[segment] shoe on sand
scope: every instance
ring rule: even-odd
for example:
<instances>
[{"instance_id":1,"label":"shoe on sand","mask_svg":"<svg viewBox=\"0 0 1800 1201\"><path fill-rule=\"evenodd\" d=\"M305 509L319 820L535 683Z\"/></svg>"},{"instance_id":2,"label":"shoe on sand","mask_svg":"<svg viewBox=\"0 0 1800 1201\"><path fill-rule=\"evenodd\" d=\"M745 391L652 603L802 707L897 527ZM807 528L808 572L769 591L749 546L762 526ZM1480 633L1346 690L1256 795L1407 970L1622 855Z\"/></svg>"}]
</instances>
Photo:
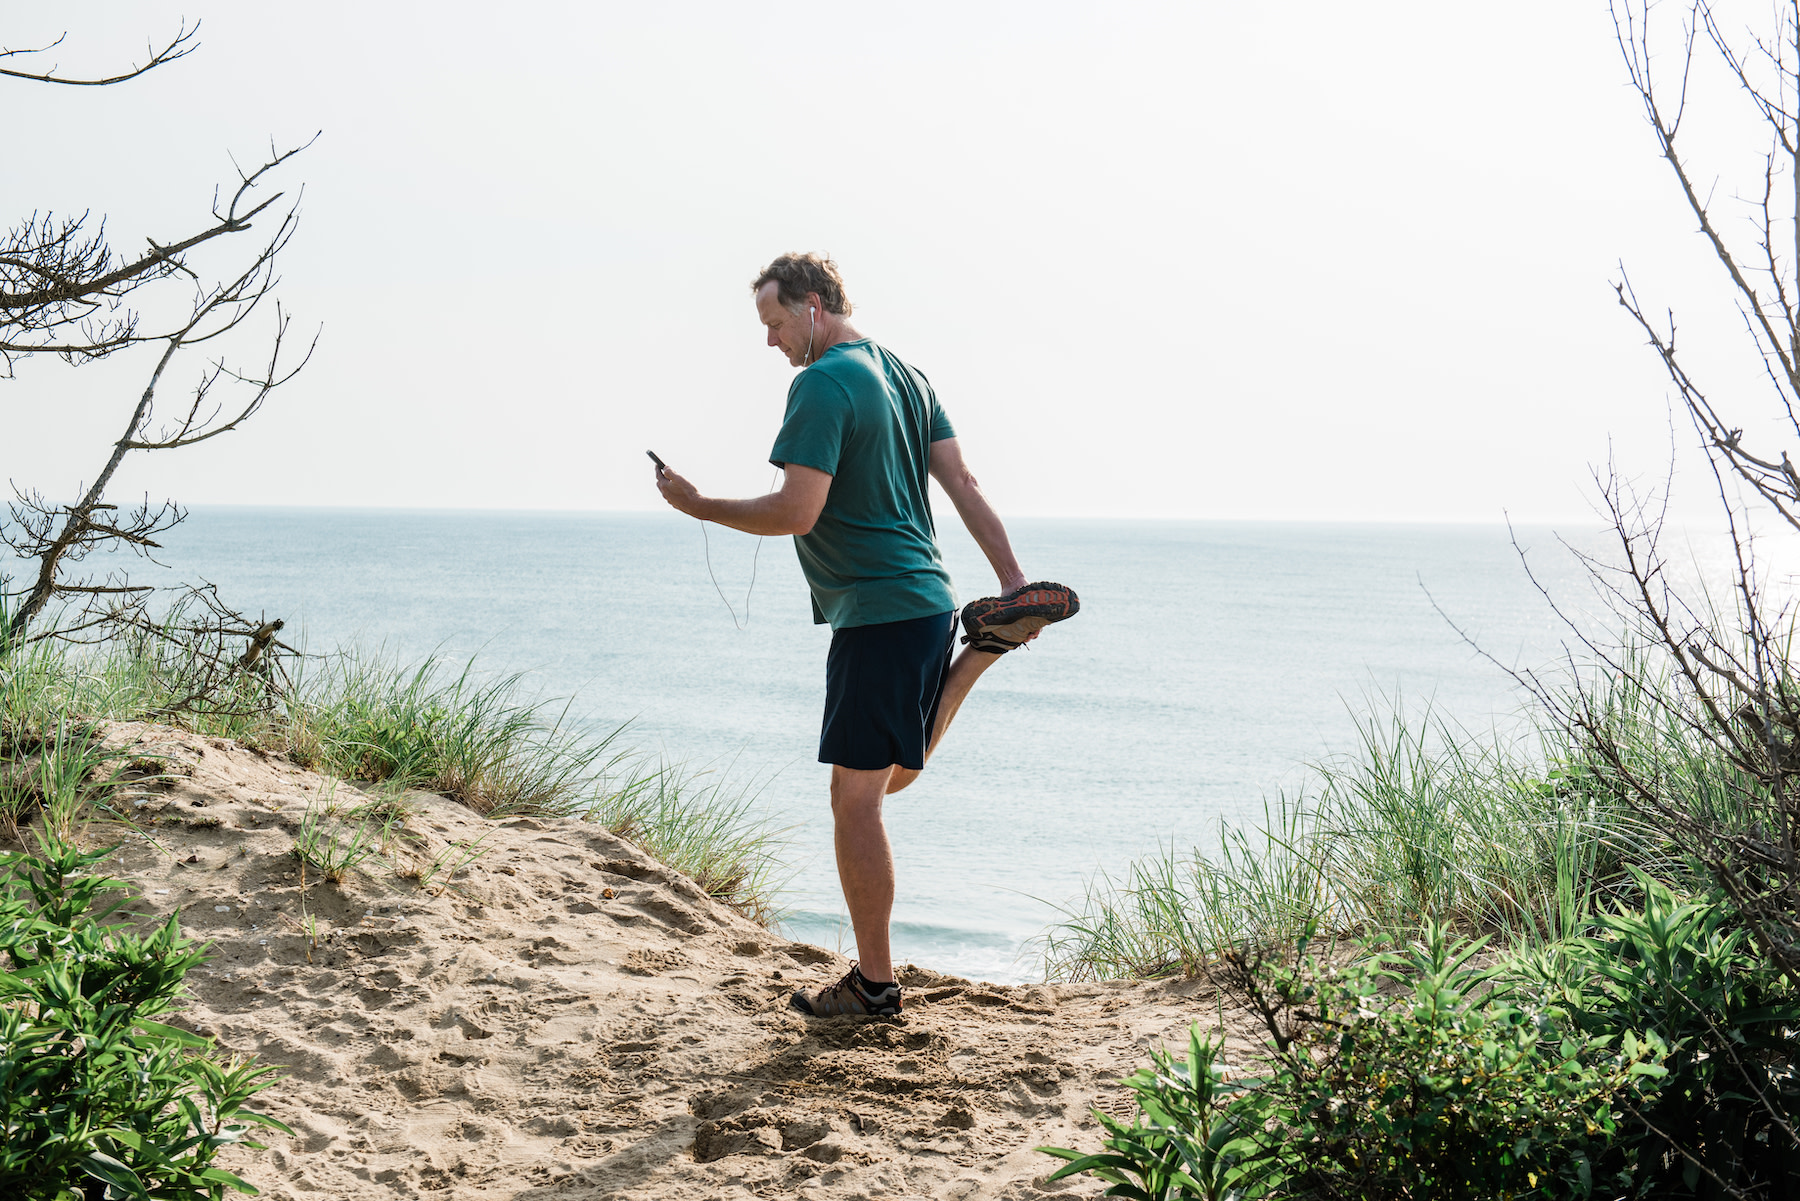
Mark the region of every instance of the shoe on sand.
<instances>
[{"instance_id":1,"label":"shoe on sand","mask_svg":"<svg viewBox=\"0 0 1800 1201\"><path fill-rule=\"evenodd\" d=\"M831 985L796 991L789 1000L790 1007L809 1016L828 1017L845 1015L868 1016L896 1016L902 1012L901 991L897 983L889 983L871 993L870 984L854 964L843 978Z\"/></svg>"},{"instance_id":2,"label":"shoe on sand","mask_svg":"<svg viewBox=\"0 0 1800 1201\"><path fill-rule=\"evenodd\" d=\"M1045 581L1028 584L1007 596L982 598L971 602L962 609L961 622L966 632L962 641L978 651L995 654L1003 654L1022 645L1029 636L1048 625L1074 616L1080 609L1079 598L1073 590L1061 584Z\"/></svg>"}]
</instances>

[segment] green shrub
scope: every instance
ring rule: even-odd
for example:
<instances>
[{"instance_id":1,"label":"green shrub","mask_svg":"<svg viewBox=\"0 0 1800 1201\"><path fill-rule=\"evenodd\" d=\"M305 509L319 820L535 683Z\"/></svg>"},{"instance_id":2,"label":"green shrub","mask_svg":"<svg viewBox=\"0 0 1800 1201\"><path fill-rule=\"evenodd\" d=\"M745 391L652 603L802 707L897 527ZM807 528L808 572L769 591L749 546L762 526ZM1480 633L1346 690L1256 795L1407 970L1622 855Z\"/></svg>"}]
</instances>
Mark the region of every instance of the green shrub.
<instances>
[{"instance_id":1,"label":"green shrub","mask_svg":"<svg viewBox=\"0 0 1800 1201\"><path fill-rule=\"evenodd\" d=\"M1175 1197L1222 1201L1239 1195L1250 1174L1243 1161L1258 1150L1243 1123L1247 1115L1221 1103L1234 1091L1226 1086L1220 1042L1189 1028L1189 1054L1185 1063L1162 1051L1153 1052L1152 1065L1136 1072L1124 1082L1135 1096L1139 1114L1129 1124L1099 1110L1093 1112L1106 1131L1105 1153L1084 1155L1074 1150L1045 1147L1038 1150L1071 1162L1050 1177L1050 1181L1086 1172L1113 1184L1107 1195L1152 1199Z\"/></svg>"},{"instance_id":2,"label":"green shrub","mask_svg":"<svg viewBox=\"0 0 1800 1201\"><path fill-rule=\"evenodd\" d=\"M1115 1183L1108 1195L1142 1198L1294 1197L1463 1201L1468 1198L1579 1198L1591 1196L1623 1111L1654 1091L1663 1050L1656 1036L1578 1034L1522 1007L1485 972L1467 966L1482 943L1459 943L1432 924L1421 943L1404 953L1379 954L1343 971L1324 970L1302 954L1291 968L1258 959L1248 1001L1267 1019L1273 1038L1268 1071L1227 1100L1216 1085L1215 1053L1191 1032L1189 1067L1178 1073L1162 1058L1130 1083L1139 1096L1140 1120L1129 1127L1103 1116L1110 1157L1045 1149L1072 1161L1058 1176L1086 1170Z\"/></svg>"},{"instance_id":3,"label":"green shrub","mask_svg":"<svg viewBox=\"0 0 1800 1201\"><path fill-rule=\"evenodd\" d=\"M394 707L386 707L359 697L345 702L338 717L342 724L337 735L352 775L372 780L396 779L406 781L429 778L451 715L441 704L428 703L411 712Z\"/></svg>"},{"instance_id":4,"label":"green shrub","mask_svg":"<svg viewBox=\"0 0 1800 1201\"><path fill-rule=\"evenodd\" d=\"M185 973L204 958L204 951L182 936L176 915L150 933L139 936L122 923L105 921L125 902L105 898L126 886L91 871L108 852L87 852L52 841L41 856L14 854L0 858L7 874L0 886L0 1144L0 1196L36 1201L221 1199L226 1189L257 1191L213 1161L226 1146L263 1147L247 1136L254 1125L292 1133L280 1123L243 1106L270 1083L271 1069L239 1061L215 1062L209 1041L150 1019L166 1013L180 1000Z\"/></svg>"},{"instance_id":5,"label":"green shrub","mask_svg":"<svg viewBox=\"0 0 1800 1201\"><path fill-rule=\"evenodd\" d=\"M1795 1195L1800 1192L1800 1149L1793 1132L1800 1124L1800 1083L1794 1076L1800 1057L1800 992L1760 954L1729 904L1720 896L1682 903L1664 884L1639 876L1645 900L1641 913L1621 910L1597 918L1597 932L1520 957L1517 969L1553 1018L1588 1036L1610 1037L1629 1030L1653 1031L1668 1046L1666 1082L1626 1120L1608 1161L1635 1180L1635 1195L1673 1198L1730 1195Z\"/></svg>"},{"instance_id":6,"label":"green shrub","mask_svg":"<svg viewBox=\"0 0 1800 1201\"><path fill-rule=\"evenodd\" d=\"M1467 966L1482 943L1458 943L1433 924L1410 952L1381 955L1341 973L1319 975L1285 991L1298 1006L1304 1032L1245 1102L1271 1129L1265 1153L1285 1195L1370 1198L1588 1197L1596 1184L1597 1162L1612 1142L1622 1107L1633 1105L1663 1073L1660 1042L1632 1031L1582 1036L1522 1007L1486 972Z\"/></svg>"}]
</instances>

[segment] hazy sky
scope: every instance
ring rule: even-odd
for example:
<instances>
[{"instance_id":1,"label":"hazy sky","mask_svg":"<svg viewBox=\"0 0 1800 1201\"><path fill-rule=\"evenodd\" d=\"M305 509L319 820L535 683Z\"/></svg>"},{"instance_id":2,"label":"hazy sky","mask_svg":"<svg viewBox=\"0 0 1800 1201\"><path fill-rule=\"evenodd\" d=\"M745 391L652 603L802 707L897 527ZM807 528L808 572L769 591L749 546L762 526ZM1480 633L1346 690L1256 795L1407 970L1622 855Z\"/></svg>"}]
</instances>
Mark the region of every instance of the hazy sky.
<instances>
[{"instance_id":1,"label":"hazy sky","mask_svg":"<svg viewBox=\"0 0 1800 1201\"><path fill-rule=\"evenodd\" d=\"M1743 345L1623 75L1603 0L1516 0L1508 5L1291 3L826 5L381 3L32 5L4 0L0 42L17 47L69 32L55 59L68 71L107 71L198 15L199 52L123 87L71 90L0 81L11 147L0 185L3 216L93 208L123 249L195 229L231 163L324 131L279 181L306 194L280 294L304 324L325 327L315 362L240 435L132 465L118 487L206 503L621 509L655 507L646 446L718 495L761 491L791 369L763 341L746 284L772 255L791 248L830 251L844 270L859 327L927 372L1003 513L1111 516L1523 520L1585 518L1588 468L1609 453L1650 478L1665 469L1669 440L1663 375L1609 289L1622 258L1648 301L1677 304L1693 345L1742 361ZM63 493L93 473L141 385L153 350L76 371L40 358L0 387L0 474ZM1740 407L1754 429L1763 395L1747 391Z\"/></svg>"}]
</instances>

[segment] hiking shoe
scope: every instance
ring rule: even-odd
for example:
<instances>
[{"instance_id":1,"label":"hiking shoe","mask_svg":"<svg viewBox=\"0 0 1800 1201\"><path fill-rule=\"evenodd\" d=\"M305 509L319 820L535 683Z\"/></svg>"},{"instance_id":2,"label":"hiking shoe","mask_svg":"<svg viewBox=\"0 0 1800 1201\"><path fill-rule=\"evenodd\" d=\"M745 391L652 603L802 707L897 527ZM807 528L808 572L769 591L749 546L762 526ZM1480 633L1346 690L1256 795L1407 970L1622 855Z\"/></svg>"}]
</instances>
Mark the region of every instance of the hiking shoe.
<instances>
[{"instance_id":1,"label":"hiking shoe","mask_svg":"<svg viewBox=\"0 0 1800 1201\"><path fill-rule=\"evenodd\" d=\"M872 987L854 964L849 972L836 983L814 989L796 991L789 1000L790 1007L808 1016L827 1017L847 1015L866 1016L896 1016L902 1012L901 992L897 983L889 983L871 991Z\"/></svg>"},{"instance_id":2,"label":"hiking shoe","mask_svg":"<svg viewBox=\"0 0 1800 1201\"><path fill-rule=\"evenodd\" d=\"M1032 634L1048 625L1074 616L1080 609L1079 598L1073 590L1061 584L1046 581L1028 584L1007 596L982 598L971 602L962 609L961 622L966 632L961 641L982 652L1000 654L1017 648Z\"/></svg>"}]
</instances>

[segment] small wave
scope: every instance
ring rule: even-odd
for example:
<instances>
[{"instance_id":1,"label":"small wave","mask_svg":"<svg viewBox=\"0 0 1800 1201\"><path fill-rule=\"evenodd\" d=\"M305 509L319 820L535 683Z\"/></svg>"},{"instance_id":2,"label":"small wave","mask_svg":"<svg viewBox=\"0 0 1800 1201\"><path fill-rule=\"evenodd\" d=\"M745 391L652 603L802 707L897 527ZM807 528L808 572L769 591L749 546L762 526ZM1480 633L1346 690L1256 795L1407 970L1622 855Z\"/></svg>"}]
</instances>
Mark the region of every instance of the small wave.
<instances>
[{"instance_id":1,"label":"small wave","mask_svg":"<svg viewBox=\"0 0 1800 1201\"><path fill-rule=\"evenodd\" d=\"M898 921L891 923L890 932L896 961L918 964L937 971L998 983L1022 983L1038 979L1035 963L1021 961L1022 941L1016 936L995 930L962 928L926 922ZM786 936L837 950L852 957L855 952L854 935L846 916L798 909L789 913L782 926Z\"/></svg>"}]
</instances>

